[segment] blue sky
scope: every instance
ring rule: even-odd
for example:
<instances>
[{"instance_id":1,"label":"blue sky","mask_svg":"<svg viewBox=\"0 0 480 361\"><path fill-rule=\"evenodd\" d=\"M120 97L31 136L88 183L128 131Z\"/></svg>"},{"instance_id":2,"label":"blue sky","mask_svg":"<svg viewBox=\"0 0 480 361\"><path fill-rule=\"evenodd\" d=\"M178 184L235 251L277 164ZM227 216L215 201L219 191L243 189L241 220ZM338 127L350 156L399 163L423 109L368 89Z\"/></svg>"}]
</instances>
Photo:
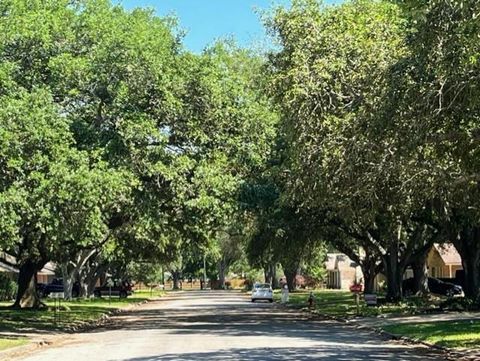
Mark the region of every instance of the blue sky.
<instances>
[{"instance_id":1,"label":"blue sky","mask_svg":"<svg viewBox=\"0 0 480 361\"><path fill-rule=\"evenodd\" d=\"M272 4L288 4L289 0L163 0L119 0L128 10L137 7L150 7L155 9L159 16L171 14L177 15L180 21L180 26L187 31L184 43L189 50L199 52L209 44L220 38L233 36L241 46L257 46L261 47L265 45L265 33L258 15L255 13L255 9L265 10L270 8ZM342 0L328 0L324 3L338 3Z\"/></svg>"}]
</instances>

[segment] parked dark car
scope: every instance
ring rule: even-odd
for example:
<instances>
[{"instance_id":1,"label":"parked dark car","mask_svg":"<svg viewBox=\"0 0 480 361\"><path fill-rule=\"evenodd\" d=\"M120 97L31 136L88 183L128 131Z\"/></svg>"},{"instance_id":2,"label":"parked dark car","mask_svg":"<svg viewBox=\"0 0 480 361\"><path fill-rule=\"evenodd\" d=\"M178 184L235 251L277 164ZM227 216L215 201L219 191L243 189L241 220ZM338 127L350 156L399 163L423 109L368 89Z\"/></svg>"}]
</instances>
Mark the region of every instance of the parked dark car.
<instances>
[{"instance_id":1,"label":"parked dark car","mask_svg":"<svg viewBox=\"0 0 480 361\"><path fill-rule=\"evenodd\" d=\"M37 283L36 287L37 293L40 297L43 297L43 293L46 286L46 284L44 283Z\"/></svg>"},{"instance_id":2,"label":"parked dark car","mask_svg":"<svg viewBox=\"0 0 480 361\"><path fill-rule=\"evenodd\" d=\"M37 290L42 296L43 297L48 297L50 293L63 292L64 292L64 290L63 279L59 278L58 278L51 280L53 281L49 284L38 284L37 286ZM77 297L79 296L80 292L80 286L77 282L73 284L72 293L72 297L76 298Z\"/></svg>"},{"instance_id":3,"label":"parked dark car","mask_svg":"<svg viewBox=\"0 0 480 361\"><path fill-rule=\"evenodd\" d=\"M133 293L133 285L127 281L113 281L110 285L107 281L103 286L94 288L94 297L110 296L109 295L113 296L117 296L121 298L125 298Z\"/></svg>"},{"instance_id":4,"label":"parked dark car","mask_svg":"<svg viewBox=\"0 0 480 361\"><path fill-rule=\"evenodd\" d=\"M463 295L463 290L461 286L450 282L446 282L436 278L430 277L428 279L428 286L431 293L452 297L456 295ZM404 295L408 296L413 294L414 290L414 278L410 278L404 280L402 284L403 290Z\"/></svg>"}]
</instances>

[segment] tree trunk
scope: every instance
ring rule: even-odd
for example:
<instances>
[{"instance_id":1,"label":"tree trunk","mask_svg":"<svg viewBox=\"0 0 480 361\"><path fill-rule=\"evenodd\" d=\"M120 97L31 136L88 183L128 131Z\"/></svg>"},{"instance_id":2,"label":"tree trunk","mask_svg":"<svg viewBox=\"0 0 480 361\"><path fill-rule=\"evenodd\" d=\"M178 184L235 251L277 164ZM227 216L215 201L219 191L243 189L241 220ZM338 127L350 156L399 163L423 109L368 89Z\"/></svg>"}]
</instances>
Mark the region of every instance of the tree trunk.
<instances>
[{"instance_id":1,"label":"tree trunk","mask_svg":"<svg viewBox=\"0 0 480 361\"><path fill-rule=\"evenodd\" d=\"M428 282L428 277L427 260L428 252L425 252L418 257L412 264L414 289L414 294L421 296L427 295L429 293Z\"/></svg>"},{"instance_id":2,"label":"tree trunk","mask_svg":"<svg viewBox=\"0 0 480 361\"><path fill-rule=\"evenodd\" d=\"M461 231L453 242L462 259L462 263L464 272L464 284L462 285L464 290L465 296L476 301L480 296L479 288L480 289L480 227L473 227L475 228L465 229Z\"/></svg>"},{"instance_id":3,"label":"tree trunk","mask_svg":"<svg viewBox=\"0 0 480 361\"><path fill-rule=\"evenodd\" d=\"M219 288L223 289L227 288L225 286L225 277L226 265L224 260L222 257L222 260L218 262L219 280Z\"/></svg>"},{"instance_id":4,"label":"tree trunk","mask_svg":"<svg viewBox=\"0 0 480 361\"><path fill-rule=\"evenodd\" d=\"M462 263L465 277L464 282L464 290L466 297L476 300L479 298L479 293L480 281L479 274L480 272L478 250L477 252L473 251L466 254L462 255Z\"/></svg>"},{"instance_id":5,"label":"tree trunk","mask_svg":"<svg viewBox=\"0 0 480 361\"><path fill-rule=\"evenodd\" d=\"M101 275L105 272L107 268L106 264L95 261L90 260L80 271L78 275L80 284L80 297L85 297L87 298L93 295L94 290Z\"/></svg>"},{"instance_id":6,"label":"tree trunk","mask_svg":"<svg viewBox=\"0 0 480 361\"><path fill-rule=\"evenodd\" d=\"M72 293L74 281L74 276L75 278L74 272L69 272L68 267L68 262L61 264L62 277L63 281L64 295L64 299L67 300L71 300L72 298Z\"/></svg>"},{"instance_id":7,"label":"tree trunk","mask_svg":"<svg viewBox=\"0 0 480 361\"><path fill-rule=\"evenodd\" d=\"M390 246L387 253L384 257L384 265L387 281L387 295L386 297L387 301L396 303L401 301L402 297L402 291L401 286L403 274L403 269L399 262L399 250L398 243L396 242Z\"/></svg>"},{"instance_id":8,"label":"tree trunk","mask_svg":"<svg viewBox=\"0 0 480 361\"><path fill-rule=\"evenodd\" d=\"M294 291L296 288L296 280L297 270L296 268L294 269L284 269L284 271L288 287L289 291Z\"/></svg>"},{"instance_id":9,"label":"tree trunk","mask_svg":"<svg viewBox=\"0 0 480 361\"><path fill-rule=\"evenodd\" d=\"M364 285L364 292L368 294L374 293L375 291L375 279L377 275L377 271L376 270L377 268L375 260L371 262L362 262L360 265L361 269L362 269Z\"/></svg>"},{"instance_id":10,"label":"tree trunk","mask_svg":"<svg viewBox=\"0 0 480 361\"><path fill-rule=\"evenodd\" d=\"M265 283L271 284L272 288L279 288L278 285L278 280L276 280L276 265L274 262L270 262L265 266L264 271L265 279Z\"/></svg>"},{"instance_id":11,"label":"tree trunk","mask_svg":"<svg viewBox=\"0 0 480 361\"><path fill-rule=\"evenodd\" d=\"M268 265L264 267L264 277L265 283L272 284L272 281L271 268L269 263Z\"/></svg>"},{"instance_id":12,"label":"tree trunk","mask_svg":"<svg viewBox=\"0 0 480 361\"><path fill-rule=\"evenodd\" d=\"M272 287L273 289L277 289L280 288L279 283L279 281L277 277L277 267L276 263L272 262L271 264L272 276Z\"/></svg>"},{"instance_id":13,"label":"tree trunk","mask_svg":"<svg viewBox=\"0 0 480 361\"><path fill-rule=\"evenodd\" d=\"M12 307L15 308L38 308L43 305L39 296L36 289L37 284L36 277L37 272L41 270L47 262L43 261L35 262L31 260L28 260L21 265L19 270L18 285L18 289L16 298L15 302Z\"/></svg>"},{"instance_id":14,"label":"tree trunk","mask_svg":"<svg viewBox=\"0 0 480 361\"><path fill-rule=\"evenodd\" d=\"M173 284L173 289L175 290L179 290L180 288L180 272L178 271L173 271L171 272L172 276Z\"/></svg>"},{"instance_id":15,"label":"tree trunk","mask_svg":"<svg viewBox=\"0 0 480 361\"><path fill-rule=\"evenodd\" d=\"M91 250L84 250L80 251L71 259L69 259L62 263L61 266L63 280L64 290L64 298L68 300L72 299L72 293L75 282L86 265L89 260L96 254L96 250L95 249ZM80 296L77 293L76 297Z\"/></svg>"}]
</instances>

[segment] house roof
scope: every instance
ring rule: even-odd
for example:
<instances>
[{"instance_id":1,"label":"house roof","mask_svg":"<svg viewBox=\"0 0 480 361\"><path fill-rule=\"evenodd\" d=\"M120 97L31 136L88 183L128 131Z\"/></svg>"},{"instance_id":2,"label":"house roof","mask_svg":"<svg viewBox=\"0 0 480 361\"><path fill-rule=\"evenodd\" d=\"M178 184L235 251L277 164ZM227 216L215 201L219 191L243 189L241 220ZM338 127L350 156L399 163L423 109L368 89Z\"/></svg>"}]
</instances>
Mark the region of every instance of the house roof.
<instances>
[{"instance_id":1,"label":"house roof","mask_svg":"<svg viewBox=\"0 0 480 361\"><path fill-rule=\"evenodd\" d=\"M16 264L17 264L15 257L12 256L4 252L0 252L0 272L19 273L19 270ZM48 262L37 274L44 275L55 275L56 264L53 262Z\"/></svg>"},{"instance_id":2,"label":"house roof","mask_svg":"<svg viewBox=\"0 0 480 361\"><path fill-rule=\"evenodd\" d=\"M52 262L48 262L43 268L42 270L38 272L38 274L43 275L55 275L55 272L56 264Z\"/></svg>"},{"instance_id":3,"label":"house roof","mask_svg":"<svg viewBox=\"0 0 480 361\"><path fill-rule=\"evenodd\" d=\"M446 243L448 244L434 244L434 247L442 259L446 266L447 265L462 265L461 257L455 247L450 243Z\"/></svg>"},{"instance_id":4,"label":"house roof","mask_svg":"<svg viewBox=\"0 0 480 361\"><path fill-rule=\"evenodd\" d=\"M325 266L327 270L335 270L353 267L356 267L356 265L349 257L342 253L328 253L327 255L327 259L325 263Z\"/></svg>"},{"instance_id":5,"label":"house roof","mask_svg":"<svg viewBox=\"0 0 480 361\"><path fill-rule=\"evenodd\" d=\"M14 273L18 273L19 272L17 268L13 266L8 264L9 263L2 262L0 259L0 272Z\"/></svg>"}]
</instances>

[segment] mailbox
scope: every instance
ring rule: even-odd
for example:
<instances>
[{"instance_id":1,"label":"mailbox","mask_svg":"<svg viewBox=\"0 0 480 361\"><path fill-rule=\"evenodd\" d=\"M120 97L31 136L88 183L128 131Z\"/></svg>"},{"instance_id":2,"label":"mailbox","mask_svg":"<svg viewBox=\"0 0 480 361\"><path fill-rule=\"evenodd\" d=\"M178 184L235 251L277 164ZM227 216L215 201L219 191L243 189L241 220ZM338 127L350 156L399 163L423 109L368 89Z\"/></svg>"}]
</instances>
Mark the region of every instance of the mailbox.
<instances>
[{"instance_id":1,"label":"mailbox","mask_svg":"<svg viewBox=\"0 0 480 361\"><path fill-rule=\"evenodd\" d=\"M356 293L361 293L363 289L363 286L360 284L354 284L350 286L350 291Z\"/></svg>"}]
</instances>

